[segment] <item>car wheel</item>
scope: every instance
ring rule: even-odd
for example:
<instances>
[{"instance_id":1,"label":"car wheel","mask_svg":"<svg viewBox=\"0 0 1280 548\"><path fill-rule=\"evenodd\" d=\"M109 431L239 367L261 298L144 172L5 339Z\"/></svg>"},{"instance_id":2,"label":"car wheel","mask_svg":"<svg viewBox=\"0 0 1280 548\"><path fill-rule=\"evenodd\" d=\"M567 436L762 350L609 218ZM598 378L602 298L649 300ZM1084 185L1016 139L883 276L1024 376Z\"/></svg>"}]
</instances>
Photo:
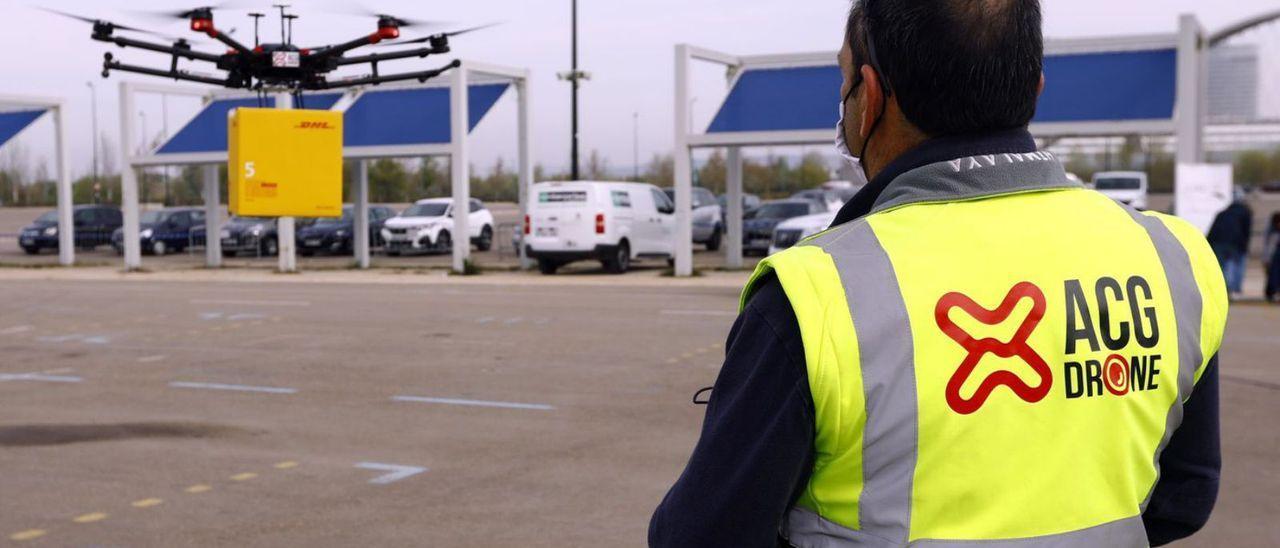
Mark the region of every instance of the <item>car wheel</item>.
<instances>
[{"instance_id":1,"label":"car wheel","mask_svg":"<svg viewBox=\"0 0 1280 548\"><path fill-rule=\"evenodd\" d=\"M394 257L400 256L400 251L394 250L387 250L386 253L387 256Z\"/></svg>"},{"instance_id":2,"label":"car wheel","mask_svg":"<svg viewBox=\"0 0 1280 548\"><path fill-rule=\"evenodd\" d=\"M624 273L629 269L630 263L630 252L629 245L624 239L617 247L612 257L606 259L603 263L606 270L611 273L618 274Z\"/></svg>"},{"instance_id":3,"label":"car wheel","mask_svg":"<svg viewBox=\"0 0 1280 548\"><path fill-rule=\"evenodd\" d=\"M720 250L723 235L721 228L717 226L710 237L705 244L707 250L712 252Z\"/></svg>"},{"instance_id":4,"label":"car wheel","mask_svg":"<svg viewBox=\"0 0 1280 548\"><path fill-rule=\"evenodd\" d=\"M36 247L22 247L24 252L29 255L39 255L40 249Z\"/></svg>"},{"instance_id":5,"label":"car wheel","mask_svg":"<svg viewBox=\"0 0 1280 548\"><path fill-rule=\"evenodd\" d=\"M488 251L492 248L493 238L493 233L492 229L489 225L485 225L482 229L481 233L476 245L479 251Z\"/></svg>"},{"instance_id":6,"label":"car wheel","mask_svg":"<svg viewBox=\"0 0 1280 548\"><path fill-rule=\"evenodd\" d=\"M316 254L312 251L308 250L301 250L300 249L299 254L304 257L310 257Z\"/></svg>"},{"instance_id":7,"label":"car wheel","mask_svg":"<svg viewBox=\"0 0 1280 548\"><path fill-rule=\"evenodd\" d=\"M538 259L538 267L540 272L545 275L552 275L556 273L561 264L555 261L548 259Z\"/></svg>"},{"instance_id":8,"label":"car wheel","mask_svg":"<svg viewBox=\"0 0 1280 548\"><path fill-rule=\"evenodd\" d=\"M278 241L274 238L267 238L261 245L261 251L263 255L270 256L278 255Z\"/></svg>"},{"instance_id":9,"label":"car wheel","mask_svg":"<svg viewBox=\"0 0 1280 548\"><path fill-rule=\"evenodd\" d=\"M441 231L437 238L435 247L440 250L447 252L451 251L452 247L451 234L447 231Z\"/></svg>"},{"instance_id":10,"label":"car wheel","mask_svg":"<svg viewBox=\"0 0 1280 548\"><path fill-rule=\"evenodd\" d=\"M221 253L224 258L233 258L237 256L237 252L232 250L223 250Z\"/></svg>"},{"instance_id":11,"label":"car wheel","mask_svg":"<svg viewBox=\"0 0 1280 548\"><path fill-rule=\"evenodd\" d=\"M162 241L158 240L154 241L151 247L152 254L157 256L161 256L165 255L168 251L166 244Z\"/></svg>"}]
</instances>

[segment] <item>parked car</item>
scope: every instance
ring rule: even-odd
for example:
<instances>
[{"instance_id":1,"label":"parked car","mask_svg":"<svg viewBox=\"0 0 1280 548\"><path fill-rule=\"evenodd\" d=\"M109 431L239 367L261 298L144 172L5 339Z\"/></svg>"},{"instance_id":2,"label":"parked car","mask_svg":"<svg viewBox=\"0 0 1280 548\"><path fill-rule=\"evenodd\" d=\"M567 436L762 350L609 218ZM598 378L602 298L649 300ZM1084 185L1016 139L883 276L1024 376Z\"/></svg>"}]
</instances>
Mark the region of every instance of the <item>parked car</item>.
<instances>
[{"instance_id":1,"label":"parked car","mask_svg":"<svg viewBox=\"0 0 1280 548\"><path fill-rule=\"evenodd\" d=\"M309 256L319 252L338 253L351 253L354 247L355 207L349 204L344 206L342 216L337 218L319 218L309 226L297 230L296 239L299 253L305 256ZM384 206L370 206L368 210L369 236L370 248L382 245L382 228L387 220L395 216L395 212L392 208Z\"/></svg>"},{"instance_id":2,"label":"parked car","mask_svg":"<svg viewBox=\"0 0 1280 548\"><path fill-rule=\"evenodd\" d=\"M437 198L420 200L399 215L385 221L384 226L380 232L388 255L399 255L403 253L445 251L451 249L453 234L453 198ZM468 220L468 226L471 243L480 251L488 251L493 246L494 222L492 214L480 200L471 199Z\"/></svg>"},{"instance_id":3,"label":"parked car","mask_svg":"<svg viewBox=\"0 0 1280 548\"><path fill-rule=\"evenodd\" d=\"M97 205L82 205L73 207L73 221L75 246L82 249L91 249L110 243L113 232L123 224L120 210L114 207ZM19 235L19 246L28 254L37 254L43 249L59 249L58 224L58 215L56 210L43 213L29 225L23 228Z\"/></svg>"},{"instance_id":4,"label":"parked car","mask_svg":"<svg viewBox=\"0 0 1280 548\"><path fill-rule=\"evenodd\" d=\"M823 231L830 227L837 214L836 210L811 215L807 215L786 220L778 224L774 230L772 244L767 253L772 254L792 247L804 239Z\"/></svg>"},{"instance_id":5,"label":"parked car","mask_svg":"<svg viewBox=\"0 0 1280 548\"><path fill-rule=\"evenodd\" d=\"M781 222L793 218L827 212L823 204L811 200L797 199L767 201L758 208L745 216L743 246L744 253L767 253L773 241L774 230Z\"/></svg>"},{"instance_id":6,"label":"parked car","mask_svg":"<svg viewBox=\"0 0 1280 548\"><path fill-rule=\"evenodd\" d=\"M1092 182L1095 190L1115 200L1138 209L1146 209L1148 205L1148 179L1146 173L1140 172L1102 172L1094 174Z\"/></svg>"},{"instance_id":7,"label":"parked car","mask_svg":"<svg viewBox=\"0 0 1280 548\"><path fill-rule=\"evenodd\" d=\"M704 187L693 187L692 192L692 242L699 244L704 244L709 251L715 251L720 248L724 233L724 213L717 199L713 193ZM674 188L667 187L662 190L673 203L674 201Z\"/></svg>"},{"instance_id":8,"label":"parked car","mask_svg":"<svg viewBox=\"0 0 1280 548\"><path fill-rule=\"evenodd\" d=\"M760 206L762 202L761 198L757 195L753 194L743 193L741 197L743 206L742 209L744 215L754 209ZM728 222L726 217L728 209L728 194L722 194L717 197L717 201L722 210L722 222Z\"/></svg>"},{"instance_id":9,"label":"parked car","mask_svg":"<svg viewBox=\"0 0 1280 548\"><path fill-rule=\"evenodd\" d=\"M262 256L270 256L277 255L279 251L278 238L278 218L232 216L222 227L220 232L221 252L225 257L233 257L242 252L252 253Z\"/></svg>"},{"instance_id":10,"label":"parked car","mask_svg":"<svg viewBox=\"0 0 1280 548\"><path fill-rule=\"evenodd\" d=\"M838 210L843 206L844 202L840 198L835 191L820 189L808 189L793 194L789 199L802 200L808 200L819 204L823 207L822 211L833 211Z\"/></svg>"},{"instance_id":11,"label":"parked car","mask_svg":"<svg viewBox=\"0 0 1280 548\"><path fill-rule=\"evenodd\" d=\"M606 182L560 182L535 184L532 188L529 213L524 220L524 241L528 257L537 260L541 273L553 275L562 265L581 260L599 260L609 272L620 273L627 271L634 259L655 257L671 260L674 253L674 204L667 195L653 185L638 183Z\"/></svg>"},{"instance_id":12,"label":"parked car","mask_svg":"<svg viewBox=\"0 0 1280 548\"><path fill-rule=\"evenodd\" d=\"M165 255L171 251L180 252L189 247L204 245L203 232L198 233L193 230L197 227L203 228L205 220L204 209L188 207L176 207L142 212L139 218L139 236L142 252L157 255ZM114 230L111 243L118 254L123 254L123 228Z\"/></svg>"}]
</instances>

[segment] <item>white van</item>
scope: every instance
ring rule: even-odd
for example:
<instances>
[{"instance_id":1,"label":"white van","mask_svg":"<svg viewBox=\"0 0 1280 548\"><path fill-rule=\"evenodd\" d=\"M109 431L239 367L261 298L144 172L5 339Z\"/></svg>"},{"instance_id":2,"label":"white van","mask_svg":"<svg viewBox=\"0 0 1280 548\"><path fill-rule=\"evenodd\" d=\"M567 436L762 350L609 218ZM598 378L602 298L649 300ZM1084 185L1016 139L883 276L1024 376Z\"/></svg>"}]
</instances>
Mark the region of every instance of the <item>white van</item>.
<instances>
[{"instance_id":1,"label":"white van","mask_svg":"<svg viewBox=\"0 0 1280 548\"><path fill-rule=\"evenodd\" d=\"M1093 177L1092 185L1095 190L1115 200L1141 210L1148 208L1148 179L1146 173L1140 172L1117 172L1097 172Z\"/></svg>"},{"instance_id":2,"label":"white van","mask_svg":"<svg viewBox=\"0 0 1280 548\"><path fill-rule=\"evenodd\" d=\"M653 185L637 183L603 182L554 182L536 184L531 188L529 211L524 220L524 242L528 256L537 260L541 273L552 274L562 265L579 260L599 260L611 273L625 272L635 258L652 257L670 260L674 255L674 205L663 192Z\"/></svg>"}]
</instances>

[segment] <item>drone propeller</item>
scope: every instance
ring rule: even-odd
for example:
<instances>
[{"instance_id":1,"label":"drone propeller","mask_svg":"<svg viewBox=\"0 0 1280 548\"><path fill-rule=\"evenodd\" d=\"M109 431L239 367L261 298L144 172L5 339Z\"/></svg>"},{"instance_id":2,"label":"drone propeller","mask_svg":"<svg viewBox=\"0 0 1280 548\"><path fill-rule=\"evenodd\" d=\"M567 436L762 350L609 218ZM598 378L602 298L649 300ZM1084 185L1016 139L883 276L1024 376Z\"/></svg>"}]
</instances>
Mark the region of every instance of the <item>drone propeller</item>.
<instances>
[{"instance_id":1,"label":"drone propeller","mask_svg":"<svg viewBox=\"0 0 1280 548\"><path fill-rule=\"evenodd\" d=\"M83 16L54 9L45 7L37 7L37 9L58 15L95 25L108 25L113 29L150 35L166 39L172 41L178 41L180 38L153 31L135 27L118 24L110 21Z\"/></svg>"},{"instance_id":2,"label":"drone propeller","mask_svg":"<svg viewBox=\"0 0 1280 548\"><path fill-rule=\"evenodd\" d=\"M173 10L160 10L156 11L146 10L133 10L137 13L149 16L170 19L189 19L203 12L233 8L238 5L233 2L221 2L214 4L185 9Z\"/></svg>"},{"instance_id":3,"label":"drone propeller","mask_svg":"<svg viewBox=\"0 0 1280 548\"><path fill-rule=\"evenodd\" d=\"M431 20L417 19L393 15L373 9L362 7L356 7L354 8L337 10L333 12L337 14L370 17L389 21L402 28L417 27L438 27L451 25L453 22L438 20Z\"/></svg>"},{"instance_id":4,"label":"drone propeller","mask_svg":"<svg viewBox=\"0 0 1280 548\"><path fill-rule=\"evenodd\" d=\"M446 39L496 26L502 24L501 22L494 22L463 29L410 39L404 40L397 40L393 42L386 42L378 45L381 46L393 46L423 43L438 39L442 37Z\"/></svg>"}]
</instances>

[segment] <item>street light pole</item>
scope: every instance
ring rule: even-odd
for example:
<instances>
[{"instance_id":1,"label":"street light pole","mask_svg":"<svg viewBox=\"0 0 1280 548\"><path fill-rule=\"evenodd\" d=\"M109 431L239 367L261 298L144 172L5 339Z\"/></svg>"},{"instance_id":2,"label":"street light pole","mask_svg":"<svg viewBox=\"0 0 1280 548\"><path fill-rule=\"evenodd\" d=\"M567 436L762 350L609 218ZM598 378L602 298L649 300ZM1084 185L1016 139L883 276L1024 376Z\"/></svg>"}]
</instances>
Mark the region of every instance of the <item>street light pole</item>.
<instances>
[{"instance_id":1,"label":"street light pole","mask_svg":"<svg viewBox=\"0 0 1280 548\"><path fill-rule=\"evenodd\" d=\"M578 56L577 0L571 0L572 5L571 12L572 25L571 54L571 132L572 136L571 149L571 180L579 180L580 176L579 165L579 135L578 102L579 77Z\"/></svg>"},{"instance_id":2,"label":"street light pole","mask_svg":"<svg viewBox=\"0 0 1280 548\"><path fill-rule=\"evenodd\" d=\"M638 128L639 112L635 111L633 114L633 177L636 181L640 181L639 152L639 148L638 144L639 134Z\"/></svg>"},{"instance_id":3,"label":"street light pole","mask_svg":"<svg viewBox=\"0 0 1280 548\"><path fill-rule=\"evenodd\" d=\"M100 202L100 198L99 159L98 155L99 151L98 118L97 112L96 89L93 81L87 81L86 83L91 92L91 127L92 133L91 137L92 153L92 169L94 196L94 203Z\"/></svg>"}]
</instances>

